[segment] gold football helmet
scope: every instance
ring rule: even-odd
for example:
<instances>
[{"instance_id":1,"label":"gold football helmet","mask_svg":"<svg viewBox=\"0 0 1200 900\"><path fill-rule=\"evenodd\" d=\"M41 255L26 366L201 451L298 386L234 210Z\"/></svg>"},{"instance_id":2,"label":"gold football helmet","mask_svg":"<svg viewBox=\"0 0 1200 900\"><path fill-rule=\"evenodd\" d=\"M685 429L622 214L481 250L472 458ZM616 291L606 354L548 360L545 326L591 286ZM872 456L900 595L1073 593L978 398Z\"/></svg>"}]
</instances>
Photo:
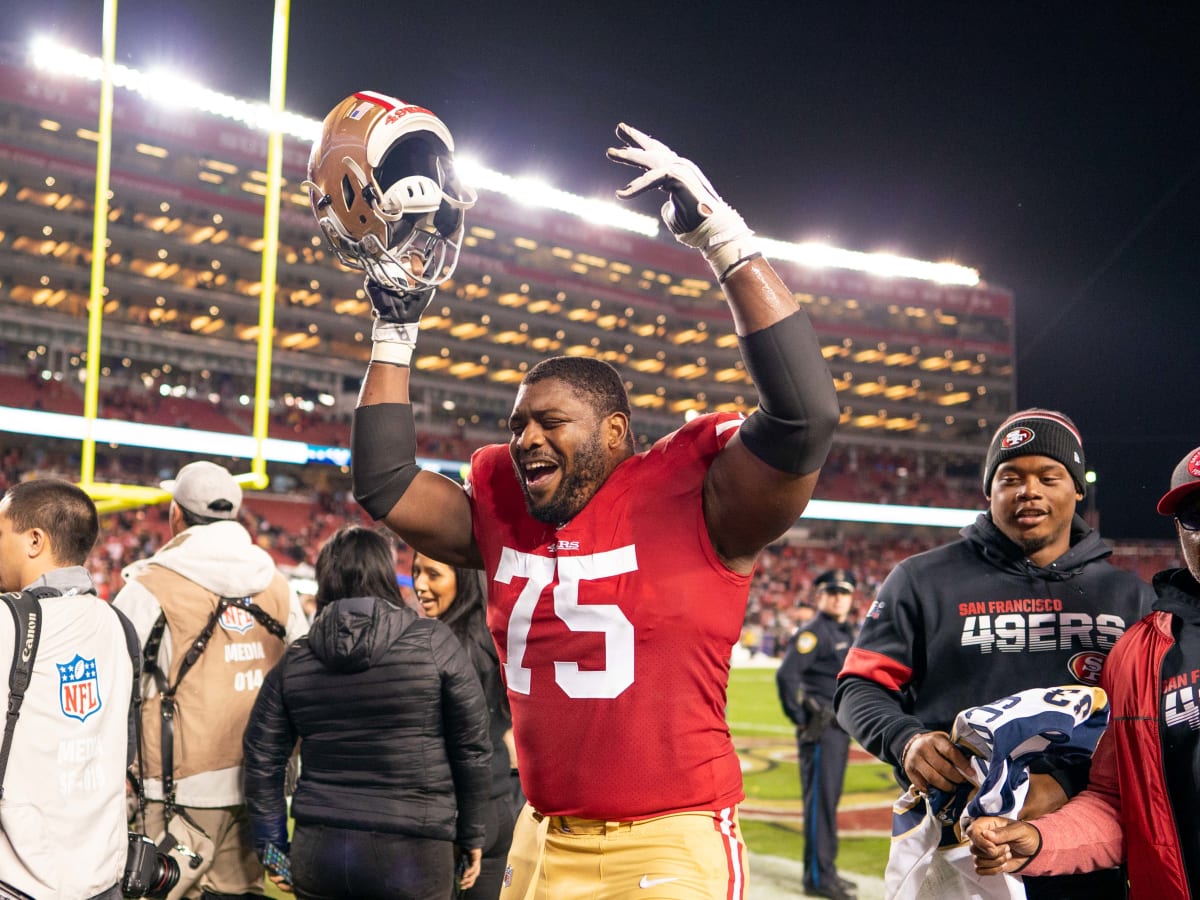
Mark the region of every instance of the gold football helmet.
<instances>
[{"instance_id":1,"label":"gold football helmet","mask_svg":"<svg viewBox=\"0 0 1200 900\"><path fill-rule=\"evenodd\" d=\"M365 271L372 281L397 292L436 287L451 277L456 266L464 230L464 212L476 203L476 193L457 179L453 166L453 139L446 125L431 111L379 93L364 91L348 96L327 115L310 155L306 185L314 214L335 254L345 265Z\"/></svg>"}]
</instances>

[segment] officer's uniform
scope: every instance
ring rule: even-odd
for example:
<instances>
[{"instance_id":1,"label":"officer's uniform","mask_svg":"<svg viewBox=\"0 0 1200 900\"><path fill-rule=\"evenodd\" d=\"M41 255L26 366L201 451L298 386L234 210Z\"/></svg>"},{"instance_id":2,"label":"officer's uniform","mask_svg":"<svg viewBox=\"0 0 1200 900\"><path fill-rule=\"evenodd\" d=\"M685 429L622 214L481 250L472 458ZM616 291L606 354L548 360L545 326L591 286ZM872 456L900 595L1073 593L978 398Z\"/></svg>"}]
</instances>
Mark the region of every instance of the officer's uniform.
<instances>
[{"instance_id":1,"label":"officer's uniform","mask_svg":"<svg viewBox=\"0 0 1200 900\"><path fill-rule=\"evenodd\" d=\"M838 877L835 865L837 850L837 809L848 759L849 735L838 726L832 707L837 676L854 638L854 627L848 623L839 623L832 615L821 612L793 635L775 679L784 711L796 726L804 817L804 888L807 895L841 899L851 896L852 885ZM844 570L832 570L819 576L813 584L818 591L854 591L856 583L852 574Z\"/></svg>"}]
</instances>

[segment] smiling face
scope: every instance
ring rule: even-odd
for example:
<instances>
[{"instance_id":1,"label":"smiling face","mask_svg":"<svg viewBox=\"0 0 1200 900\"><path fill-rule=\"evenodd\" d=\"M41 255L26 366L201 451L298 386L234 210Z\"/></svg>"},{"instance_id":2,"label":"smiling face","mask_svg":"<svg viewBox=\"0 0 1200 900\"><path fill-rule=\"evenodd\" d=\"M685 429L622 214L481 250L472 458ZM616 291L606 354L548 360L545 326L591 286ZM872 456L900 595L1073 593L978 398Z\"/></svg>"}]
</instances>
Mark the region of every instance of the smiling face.
<instances>
[{"instance_id":1,"label":"smiling face","mask_svg":"<svg viewBox=\"0 0 1200 900\"><path fill-rule=\"evenodd\" d=\"M561 525L573 518L590 500L619 462L628 455L628 420L622 413L598 414L585 393L573 390L569 384L559 378L545 378L520 387L509 421L511 436L508 448L531 515L548 524Z\"/></svg>"},{"instance_id":2,"label":"smiling face","mask_svg":"<svg viewBox=\"0 0 1200 900\"><path fill-rule=\"evenodd\" d=\"M450 607L456 598L458 589L457 576L453 567L419 553L414 555L412 573L414 591L427 616L431 618L440 618Z\"/></svg>"},{"instance_id":3,"label":"smiling face","mask_svg":"<svg viewBox=\"0 0 1200 900\"><path fill-rule=\"evenodd\" d=\"M990 509L994 523L1011 540L1019 546L1030 560L1041 567L1047 565L1060 557L1070 547L1070 527L1077 502L1081 499L1068 470L1055 459L1040 454L1010 458L997 468L991 486Z\"/></svg>"}]
</instances>

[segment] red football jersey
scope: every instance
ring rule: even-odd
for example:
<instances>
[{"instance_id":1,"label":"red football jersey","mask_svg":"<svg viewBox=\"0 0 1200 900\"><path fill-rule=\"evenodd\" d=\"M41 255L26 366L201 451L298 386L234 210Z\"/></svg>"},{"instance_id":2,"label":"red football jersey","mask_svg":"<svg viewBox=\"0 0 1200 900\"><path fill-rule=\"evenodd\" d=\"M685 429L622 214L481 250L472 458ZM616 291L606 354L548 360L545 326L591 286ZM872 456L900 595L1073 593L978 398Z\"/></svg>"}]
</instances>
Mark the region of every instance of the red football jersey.
<instances>
[{"instance_id":1,"label":"red football jersey","mask_svg":"<svg viewBox=\"0 0 1200 900\"><path fill-rule=\"evenodd\" d=\"M506 446L485 446L473 455L470 482L475 534L489 578L488 619L508 686L523 787L531 804L542 813L612 820L647 818L676 811L725 808L744 799L741 775L725 716L730 653L743 625L750 578L730 571L717 557L708 537L702 510L702 485L710 463L736 431L741 417L729 414L702 416L622 463L575 518L559 529L530 516Z\"/></svg>"}]
</instances>

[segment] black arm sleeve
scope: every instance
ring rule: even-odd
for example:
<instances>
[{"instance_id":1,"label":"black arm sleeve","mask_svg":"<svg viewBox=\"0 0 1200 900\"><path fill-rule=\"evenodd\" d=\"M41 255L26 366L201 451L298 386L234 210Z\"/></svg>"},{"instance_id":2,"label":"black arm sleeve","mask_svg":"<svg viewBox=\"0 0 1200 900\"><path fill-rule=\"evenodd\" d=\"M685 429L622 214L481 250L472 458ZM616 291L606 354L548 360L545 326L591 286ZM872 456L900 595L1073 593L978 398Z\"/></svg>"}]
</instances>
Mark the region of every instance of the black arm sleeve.
<instances>
[{"instance_id":1,"label":"black arm sleeve","mask_svg":"<svg viewBox=\"0 0 1200 900\"><path fill-rule=\"evenodd\" d=\"M798 311L768 327L739 338L742 358L759 394L759 407L740 427L741 440L748 450L773 468L794 474L809 474L822 466L832 444L833 434L840 415L836 392L817 337L805 311Z\"/></svg>"},{"instance_id":2,"label":"black arm sleeve","mask_svg":"<svg viewBox=\"0 0 1200 900\"><path fill-rule=\"evenodd\" d=\"M383 519L405 492L420 470L415 461L416 449L416 435L411 403L383 403L356 408L353 419L351 439L353 492L357 501L376 520Z\"/></svg>"}]
</instances>

